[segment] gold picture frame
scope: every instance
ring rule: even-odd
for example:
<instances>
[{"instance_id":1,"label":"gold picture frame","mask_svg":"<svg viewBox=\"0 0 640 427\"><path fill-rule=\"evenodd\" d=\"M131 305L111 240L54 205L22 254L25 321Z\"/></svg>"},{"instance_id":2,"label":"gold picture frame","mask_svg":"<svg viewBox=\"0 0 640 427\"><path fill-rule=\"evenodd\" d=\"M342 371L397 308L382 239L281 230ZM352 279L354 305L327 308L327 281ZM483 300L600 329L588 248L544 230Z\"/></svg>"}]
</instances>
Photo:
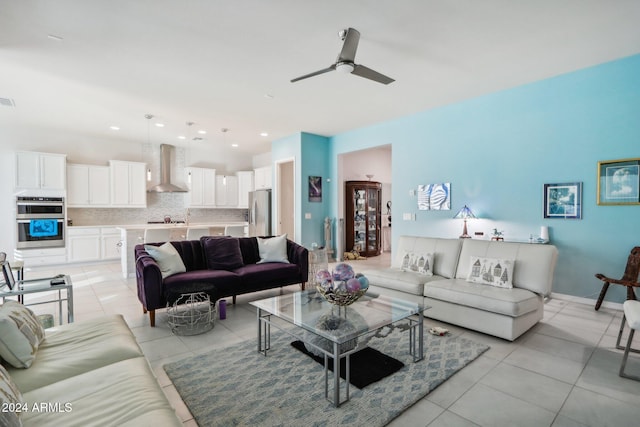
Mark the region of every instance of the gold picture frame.
<instances>
[{"instance_id":1,"label":"gold picture frame","mask_svg":"<svg viewBox=\"0 0 640 427\"><path fill-rule=\"evenodd\" d=\"M640 158L630 158L621 160L601 161L598 162L597 200L597 205L640 205Z\"/></svg>"}]
</instances>

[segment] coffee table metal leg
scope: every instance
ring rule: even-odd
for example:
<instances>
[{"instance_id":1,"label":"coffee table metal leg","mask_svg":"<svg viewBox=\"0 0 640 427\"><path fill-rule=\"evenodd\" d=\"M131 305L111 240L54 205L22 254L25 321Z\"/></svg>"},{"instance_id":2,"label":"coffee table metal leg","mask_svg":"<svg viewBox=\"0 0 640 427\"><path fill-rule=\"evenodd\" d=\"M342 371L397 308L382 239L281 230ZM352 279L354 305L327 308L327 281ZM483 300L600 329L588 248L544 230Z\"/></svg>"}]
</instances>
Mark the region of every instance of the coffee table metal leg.
<instances>
[{"instance_id":1,"label":"coffee table metal leg","mask_svg":"<svg viewBox=\"0 0 640 427\"><path fill-rule=\"evenodd\" d=\"M334 398L333 402L335 407L338 407L340 404L340 399L339 395L340 389L340 359L338 349L338 344L334 342L333 347L334 348L333 355L333 361L334 367L333 371L334 377Z\"/></svg>"},{"instance_id":2,"label":"coffee table metal leg","mask_svg":"<svg viewBox=\"0 0 640 427\"><path fill-rule=\"evenodd\" d=\"M258 332L257 330L258 340L258 351L266 356L267 352L270 348L270 321L269 323L270 314L268 313L263 315L262 309L258 308L257 310Z\"/></svg>"},{"instance_id":3,"label":"coffee table metal leg","mask_svg":"<svg viewBox=\"0 0 640 427\"><path fill-rule=\"evenodd\" d=\"M418 314L418 319L417 321L412 318L409 318L410 325L409 332L409 352L413 357L413 362L418 362L424 358L424 337L423 324L424 316L422 310Z\"/></svg>"}]
</instances>

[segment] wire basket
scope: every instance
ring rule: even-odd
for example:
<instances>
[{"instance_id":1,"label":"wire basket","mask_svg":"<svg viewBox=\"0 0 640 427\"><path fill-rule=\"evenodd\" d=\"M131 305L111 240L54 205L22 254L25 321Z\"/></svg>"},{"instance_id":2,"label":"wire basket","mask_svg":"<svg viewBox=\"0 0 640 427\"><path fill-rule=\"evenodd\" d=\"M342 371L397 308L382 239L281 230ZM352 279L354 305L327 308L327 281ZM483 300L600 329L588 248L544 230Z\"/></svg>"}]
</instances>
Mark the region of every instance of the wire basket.
<instances>
[{"instance_id":1,"label":"wire basket","mask_svg":"<svg viewBox=\"0 0 640 427\"><path fill-rule=\"evenodd\" d=\"M353 292L345 291L337 291L331 288L330 289L326 289L321 286L316 286L317 291L330 303L335 305L342 306L346 306L350 305L356 301L366 293L367 289L361 289L357 291Z\"/></svg>"},{"instance_id":2,"label":"wire basket","mask_svg":"<svg viewBox=\"0 0 640 427\"><path fill-rule=\"evenodd\" d=\"M177 335L197 335L208 331L213 328L216 311L215 305L212 307L208 294L201 292L196 293L189 293L181 295L172 306L167 309L168 319L168 323L173 333Z\"/></svg>"}]
</instances>

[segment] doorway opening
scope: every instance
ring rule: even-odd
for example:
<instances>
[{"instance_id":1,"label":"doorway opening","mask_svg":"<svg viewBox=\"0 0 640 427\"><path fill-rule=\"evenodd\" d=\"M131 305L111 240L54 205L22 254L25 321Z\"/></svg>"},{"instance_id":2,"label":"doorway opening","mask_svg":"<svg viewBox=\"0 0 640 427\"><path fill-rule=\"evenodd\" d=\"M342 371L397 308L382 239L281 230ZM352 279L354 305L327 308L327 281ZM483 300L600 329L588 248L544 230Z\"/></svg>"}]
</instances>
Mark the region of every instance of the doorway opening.
<instances>
[{"instance_id":1,"label":"doorway opening","mask_svg":"<svg viewBox=\"0 0 640 427\"><path fill-rule=\"evenodd\" d=\"M295 179L295 161L292 159L282 161L276 163L276 204L276 225L275 229L277 235L287 234L288 238L292 240L297 241L295 221L295 196L296 192Z\"/></svg>"}]
</instances>

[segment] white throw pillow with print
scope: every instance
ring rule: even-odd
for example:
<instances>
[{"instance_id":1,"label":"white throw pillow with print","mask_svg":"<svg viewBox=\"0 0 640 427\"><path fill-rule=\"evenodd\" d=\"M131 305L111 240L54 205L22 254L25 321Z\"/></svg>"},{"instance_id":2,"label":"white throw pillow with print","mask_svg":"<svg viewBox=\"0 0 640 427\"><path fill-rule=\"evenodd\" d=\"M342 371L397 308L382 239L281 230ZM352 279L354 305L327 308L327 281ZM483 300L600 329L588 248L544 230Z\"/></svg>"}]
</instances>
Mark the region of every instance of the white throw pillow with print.
<instances>
[{"instance_id":1,"label":"white throw pillow with print","mask_svg":"<svg viewBox=\"0 0 640 427\"><path fill-rule=\"evenodd\" d=\"M467 279L469 282L485 284L498 287L511 289L513 286L512 281L515 261L508 259L487 258L475 256L471 256L470 263L470 270Z\"/></svg>"}]
</instances>

